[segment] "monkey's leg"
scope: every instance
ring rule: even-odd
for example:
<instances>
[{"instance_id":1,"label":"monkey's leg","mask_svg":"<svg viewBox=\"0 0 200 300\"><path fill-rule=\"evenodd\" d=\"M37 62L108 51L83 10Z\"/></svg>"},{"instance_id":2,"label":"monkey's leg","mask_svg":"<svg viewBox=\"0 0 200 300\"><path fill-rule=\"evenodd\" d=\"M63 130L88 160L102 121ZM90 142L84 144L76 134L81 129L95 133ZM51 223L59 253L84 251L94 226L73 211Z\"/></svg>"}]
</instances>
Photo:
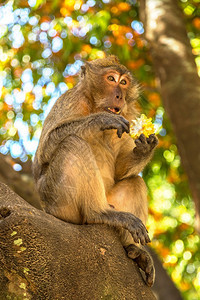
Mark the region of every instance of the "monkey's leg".
<instances>
[{"instance_id":1,"label":"monkey's leg","mask_svg":"<svg viewBox=\"0 0 200 300\"><path fill-rule=\"evenodd\" d=\"M93 214L99 214L105 211L107 204L103 182L91 150L88 144L83 140L75 136L71 136L64 139L55 152L45 173L39 181L38 186L42 200L43 200L45 211L61 219L72 223L81 224L89 221Z\"/></svg>"},{"instance_id":2,"label":"monkey's leg","mask_svg":"<svg viewBox=\"0 0 200 300\"><path fill-rule=\"evenodd\" d=\"M117 183L109 193L107 197L108 203L112 206L117 210L123 211L127 211L132 213L141 219L145 225L147 218L147 203L146 186L142 178L138 176L134 177L128 178L121 181ZM148 252L140 245L136 245L131 235L127 230L122 229L118 232L120 233L122 243L126 251L128 256L136 262L141 269L145 272L147 285L152 286L154 282L155 278L155 271L152 258Z\"/></svg>"},{"instance_id":3,"label":"monkey's leg","mask_svg":"<svg viewBox=\"0 0 200 300\"><path fill-rule=\"evenodd\" d=\"M141 220L129 212L121 212L111 209L107 201L103 181L94 156L90 147L87 142L76 136L70 136L61 142L54 155L46 171L43 175L38 183L38 189L45 205L45 210L57 217L66 221L79 224L88 223L104 223L114 227L127 229L131 234L135 242L145 244L150 241L145 227Z\"/></svg>"},{"instance_id":4,"label":"monkey's leg","mask_svg":"<svg viewBox=\"0 0 200 300\"><path fill-rule=\"evenodd\" d=\"M146 223L148 215L147 192L146 186L143 180L140 176L132 176L117 182L107 194L107 200L109 204L114 206L117 211L124 211L133 213L136 216L141 219L144 224Z\"/></svg>"}]
</instances>

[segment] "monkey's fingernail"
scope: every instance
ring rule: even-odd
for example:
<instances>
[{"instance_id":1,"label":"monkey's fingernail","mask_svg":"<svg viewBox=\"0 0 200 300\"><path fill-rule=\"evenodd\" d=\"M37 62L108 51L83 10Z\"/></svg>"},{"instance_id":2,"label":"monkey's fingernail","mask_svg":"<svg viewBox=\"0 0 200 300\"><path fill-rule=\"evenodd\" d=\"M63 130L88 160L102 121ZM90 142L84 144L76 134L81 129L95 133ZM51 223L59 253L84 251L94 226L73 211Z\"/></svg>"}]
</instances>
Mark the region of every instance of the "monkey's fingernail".
<instances>
[{"instance_id":1,"label":"monkey's fingernail","mask_svg":"<svg viewBox=\"0 0 200 300\"><path fill-rule=\"evenodd\" d=\"M130 124L128 120L124 119L124 121L128 126Z\"/></svg>"},{"instance_id":2,"label":"monkey's fingernail","mask_svg":"<svg viewBox=\"0 0 200 300\"><path fill-rule=\"evenodd\" d=\"M120 139L122 136L122 132L121 131L117 131L117 134Z\"/></svg>"}]
</instances>

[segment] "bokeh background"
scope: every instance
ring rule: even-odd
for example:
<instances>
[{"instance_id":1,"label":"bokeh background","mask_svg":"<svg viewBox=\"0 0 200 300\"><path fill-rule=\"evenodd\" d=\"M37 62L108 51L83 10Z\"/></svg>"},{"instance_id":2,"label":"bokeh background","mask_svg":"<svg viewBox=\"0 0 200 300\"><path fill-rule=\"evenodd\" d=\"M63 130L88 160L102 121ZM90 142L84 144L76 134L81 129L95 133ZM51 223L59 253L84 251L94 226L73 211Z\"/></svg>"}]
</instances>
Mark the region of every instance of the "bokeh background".
<instances>
[{"instance_id":1,"label":"bokeh background","mask_svg":"<svg viewBox=\"0 0 200 300\"><path fill-rule=\"evenodd\" d=\"M176 138L164 109L159 91L158 82L154 69L148 43L145 37L144 27L139 16L139 1L85 0L55 0L51 1L37 0L0 1L0 153L20 176L24 176L25 167L33 158L38 144L43 122L49 111L58 97L76 84L77 79L76 75L85 61L104 57L108 54L115 54L131 71L141 85L141 94L138 103L139 110L152 118L158 132L159 144L153 159L142 174L147 184L149 191L149 212L148 229L152 238L151 245L162 261L164 267L177 287L181 292L183 299L193 300L200 299L200 237L194 228L195 214L194 204L189 190L187 176L182 167L176 144ZM184 16L185 24L198 72L200 76L200 0L182 0L178 2Z\"/></svg>"}]
</instances>

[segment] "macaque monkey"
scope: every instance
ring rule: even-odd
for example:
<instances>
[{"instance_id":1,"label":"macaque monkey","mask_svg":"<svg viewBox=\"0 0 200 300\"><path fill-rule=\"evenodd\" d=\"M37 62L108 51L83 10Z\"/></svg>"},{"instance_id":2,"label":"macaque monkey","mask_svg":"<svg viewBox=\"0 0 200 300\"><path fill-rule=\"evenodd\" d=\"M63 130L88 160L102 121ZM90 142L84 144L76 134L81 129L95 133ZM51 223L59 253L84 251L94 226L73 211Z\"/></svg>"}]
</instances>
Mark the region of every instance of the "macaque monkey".
<instances>
[{"instance_id":1,"label":"macaque monkey","mask_svg":"<svg viewBox=\"0 0 200 300\"><path fill-rule=\"evenodd\" d=\"M36 183L45 211L67 222L78 224L92 224L103 223L114 227L118 230L124 247L129 257L135 260L139 267L145 272L147 285L152 286L155 272L151 257L142 246L150 241L145 225L147 218L147 197L146 186L142 178L138 175L150 160L158 139L152 134L148 139L142 134L135 142L129 135L129 122L137 116L137 112L135 108L135 103L138 97L138 86L126 67L121 64L116 56L109 57L88 62L81 68L79 83L60 97L56 102L45 120L38 148L34 159L33 170Z\"/></svg>"}]
</instances>

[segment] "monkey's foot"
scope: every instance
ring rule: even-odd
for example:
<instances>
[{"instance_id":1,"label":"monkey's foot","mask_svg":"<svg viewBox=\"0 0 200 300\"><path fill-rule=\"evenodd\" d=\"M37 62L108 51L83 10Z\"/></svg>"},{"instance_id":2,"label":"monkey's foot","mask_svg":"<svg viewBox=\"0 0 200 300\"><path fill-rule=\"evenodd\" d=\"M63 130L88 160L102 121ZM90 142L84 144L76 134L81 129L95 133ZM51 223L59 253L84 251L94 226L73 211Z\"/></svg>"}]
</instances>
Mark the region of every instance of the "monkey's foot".
<instances>
[{"instance_id":1,"label":"monkey's foot","mask_svg":"<svg viewBox=\"0 0 200 300\"><path fill-rule=\"evenodd\" d=\"M128 257L132 259L137 263L138 267L144 271L146 276L146 284L151 287L154 283L155 279L155 270L152 258L149 253L145 250L140 248L133 244L132 244L125 248L127 252Z\"/></svg>"},{"instance_id":2,"label":"monkey's foot","mask_svg":"<svg viewBox=\"0 0 200 300\"><path fill-rule=\"evenodd\" d=\"M119 229L121 228L126 229L129 231L132 236L135 243L139 243L142 245L144 245L150 242L150 239L146 228L140 219L135 216L131 213L127 212L117 211L113 209L110 209L106 211L99 214L96 213L96 218L92 219L88 219L87 222L88 224L95 223L104 223Z\"/></svg>"}]
</instances>

